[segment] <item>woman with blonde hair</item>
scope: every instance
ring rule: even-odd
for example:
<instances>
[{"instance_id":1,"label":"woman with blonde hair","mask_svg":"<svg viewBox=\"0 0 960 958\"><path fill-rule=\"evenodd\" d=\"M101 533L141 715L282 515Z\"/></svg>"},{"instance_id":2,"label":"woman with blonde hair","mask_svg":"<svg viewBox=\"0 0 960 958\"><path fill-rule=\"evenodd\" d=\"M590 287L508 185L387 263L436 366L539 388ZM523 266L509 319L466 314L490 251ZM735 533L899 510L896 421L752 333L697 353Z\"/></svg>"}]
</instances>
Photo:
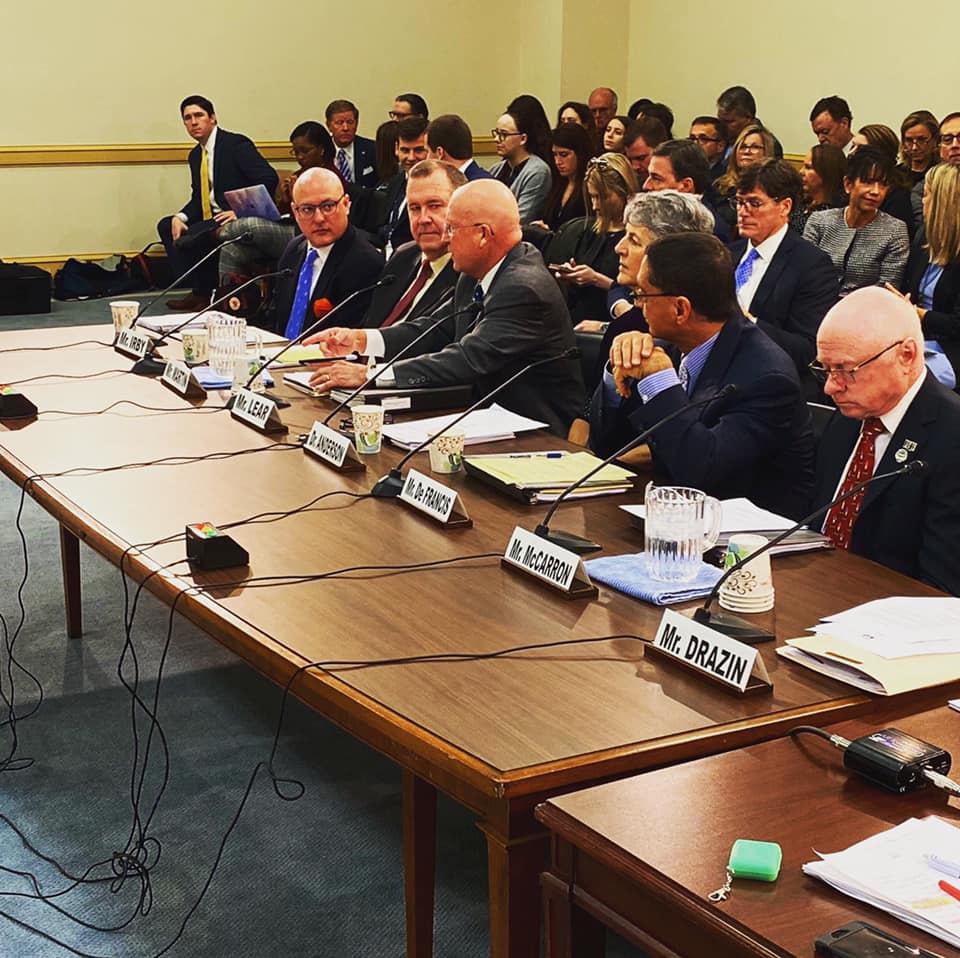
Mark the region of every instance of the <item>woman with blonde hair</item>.
<instances>
[{"instance_id":1,"label":"woman with blonde hair","mask_svg":"<svg viewBox=\"0 0 960 958\"><path fill-rule=\"evenodd\" d=\"M914 304L923 329L928 366L942 382L956 389L960 370L960 220L956 212L960 207L960 167L948 164L940 164L929 168L924 181L923 208L926 237L926 243L914 242L901 287L907 299Z\"/></svg>"},{"instance_id":2,"label":"woman with blonde hair","mask_svg":"<svg viewBox=\"0 0 960 958\"><path fill-rule=\"evenodd\" d=\"M717 198L717 215L729 227L731 238L737 237L736 220L736 211L729 203L736 195L737 183L740 175L746 167L755 165L766 159L775 157L775 142L772 134L759 124L748 124L737 137L730 152L726 172L714 182L714 192Z\"/></svg>"},{"instance_id":3,"label":"woman with blonde hair","mask_svg":"<svg viewBox=\"0 0 960 958\"><path fill-rule=\"evenodd\" d=\"M637 179L629 160L621 153L606 153L588 161L584 185L585 206L593 215L571 221L564 225L552 240L546 252L547 263L565 291L574 325L582 320L606 320L606 295L618 272L620 261L614 249L624 233L624 212L628 198L638 191Z\"/></svg>"},{"instance_id":4,"label":"woman with blonde hair","mask_svg":"<svg viewBox=\"0 0 960 958\"><path fill-rule=\"evenodd\" d=\"M926 173L938 160L939 122L933 113L927 110L917 110L905 117L900 128L900 168L912 186L923 180Z\"/></svg>"}]
</instances>

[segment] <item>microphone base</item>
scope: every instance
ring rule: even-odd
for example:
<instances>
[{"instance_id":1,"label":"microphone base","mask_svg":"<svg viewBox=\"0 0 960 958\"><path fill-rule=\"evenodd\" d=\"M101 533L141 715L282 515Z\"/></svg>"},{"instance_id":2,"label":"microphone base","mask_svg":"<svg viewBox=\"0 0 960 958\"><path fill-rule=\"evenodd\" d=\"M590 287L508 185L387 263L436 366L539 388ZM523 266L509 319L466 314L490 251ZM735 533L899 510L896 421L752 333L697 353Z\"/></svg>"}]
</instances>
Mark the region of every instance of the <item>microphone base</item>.
<instances>
[{"instance_id":1,"label":"microphone base","mask_svg":"<svg viewBox=\"0 0 960 958\"><path fill-rule=\"evenodd\" d=\"M379 498L398 498L404 486L404 480L402 474L393 471L377 481L370 491L370 495Z\"/></svg>"},{"instance_id":2,"label":"microphone base","mask_svg":"<svg viewBox=\"0 0 960 958\"><path fill-rule=\"evenodd\" d=\"M137 375L146 376L157 376L162 375L166 367L166 361L147 356L142 359L137 361L132 367L131 372Z\"/></svg>"},{"instance_id":3,"label":"microphone base","mask_svg":"<svg viewBox=\"0 0 960 958\"><path fill-rule=\"evenodd\" d=\"M5 393L0 390L0 420L30 420L36 418L38 414L38 407L23 394L13 392Z\"/></svg>"},{"instance_id":4,"label":"microphone base","mask_svg":"<svg viewBox=\"0 0 960 958\"><path fill-rule=\"evenodd\" d=\"M262 395L276 404L277 408L288 408L292 403L282 398L267 391L265 391ZM226 410L232 410L236 401L236 394L232 394L225 405Z\"/></svg>"},{"instance_id":5,"label":"microphone base","mask_svg":"<svg viewBox=\"0 0 960 958\"><path fill-rule=\"evenodd\" d=\"M755 644L775 640L775 634L733 614L699 608L694 615L694 620L729 637L746 644Z\"/></svg>"},{"instance_id":6,"label":"microphone base","mask_svg":"<svg viewBox=\"0 0 960 958\"><path fill-rule=\"evenodd\" d=\"M556 531L538 528L534 531L537 535L558 546L579 555L602 550L602 545L591 540L572 533L560 530Z\"/></svg>"}]
</instances>

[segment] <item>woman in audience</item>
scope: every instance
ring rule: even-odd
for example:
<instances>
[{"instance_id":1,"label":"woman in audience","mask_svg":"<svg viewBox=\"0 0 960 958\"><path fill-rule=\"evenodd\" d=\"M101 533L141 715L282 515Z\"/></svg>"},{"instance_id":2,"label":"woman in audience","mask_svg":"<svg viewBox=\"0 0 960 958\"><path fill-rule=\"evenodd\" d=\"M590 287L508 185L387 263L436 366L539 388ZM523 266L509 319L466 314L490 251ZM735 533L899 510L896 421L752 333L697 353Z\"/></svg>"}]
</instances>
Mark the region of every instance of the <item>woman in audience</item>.
<instances>
[{"instance_id":1,"label":"woman in audience","mask_svg":"<svg viewBox=\"0 0 960 958\"><path fill-rule=\"evenodd\" d=\"M791 216L790 224L801 234L811 212L830 208L841 208L847 206L847 198L843 188L843 179L846 173L847 159L842 150L831 144L824 143L816 145L808 152L800 172L803 185L804 208Z\"/></svg>"},{"instance_id":2,"label":"woman in audience","mask_svg":"<svg viewBox=\"0 0 960 958\"><path fill-rule=\"evenodd\" d=\"M632 166L623 154L606 153L588 161L584 185L584 197L593 215L568 222L552 240L545 254L547 262L566 292L568 305L574 325L582 320L602 320L606 318L606 295L618 274L618 258L615 248L624 234L623 217L627 199L639 189Z\"/></svg>"},{"instance_id":3,"label":"woman in audience","mask_svg":"<svg viewBox=\"0 0 960 958\"><path fill-rule=\"evenodd\" d=\"M914 218L907 178L897 164L900 146L899 138L891 128L883 124L870 124L860 128L853 137L850 150L850 156L863 146L871 146L888 155L895 164L890 180L888 193L881 207L881 211L902 220L906 224L911 241L914 233Z\"/></svg>"},{"instance_id":4,"label":"woman in audience","mask_svg":"<svg viewBox=\"0 0 960 958\"><path fill-rule=\"evenodd\" d=\"M826 251L841 277L840 296L861 287L888 283L898 288L902 279L909 251L909 241L906 225L900 220L880 211L895 170L894 158L872 146L862 146L849 159L844 185L850 199L846 208L823 210L810 214L803 237Z\"/></svg>"},{"instance_id":5,"label":"woman in audience","mask_svg":"<svg viewBox=\"0 0 960 958\"><path fill-rule=\"evenodd\" d=\"M922 181L926 173L937 161L937 149L939 137L939 120L928 110L919 110L911 113L903 120L900 129L901 157L900 168L911 187Z\"/></svg>"},{"instance_id":6,"label":"woman in audience","mask_svg":"<svg viewBox=\"0 0 960 958\"><path fill-rule=\"evenodd\" d=\"M491 174L509 187L516 197L520 212L521 223L525 225L542 218L543 207L552 183L551 167L532 150L530 143L530 128L527 124L528 119L522 110L505 112L499 119L493 132L497 152L503 159L490 170Z\"/></svg>"},{"instance_id":7,"label":"woman in audience","mask_svg":"<svg viewBox=\"0 0 960 958\"><path fill-rule=\"evenodd\" d=\"M915 305L924 332L928 365L940 381L956 390L960 371L960 218L957 213L960 208L960 167L941 163L929 169L924 182L923 204L926 244L915 243L911 252L901 288Z\"/></svg>"},{"instance_id":8,"label":"woman in audience","mask_svg":"<svg viewBox=\"0 0 960 958\"><path fill-rule=\"evenodd\" d=\"M378 126L375 136L375 167L377 175L378 187L382 186L386 189L386 185L397 174L399 166L396 151L398 140L398 124L396 120L388 120Z\"/></svg>"},{"instance_id":9,"label":"woman in audience","mask_svg":"<svg viewBox=\"0 0 960 958\"><path fill-rule=\"evenodd\" d=\"M272 267L278 260L285 247L298 231L295 221L291 218L275 221L254 217L243 217L227 224L219 230L221 240L232 239L250 232L250 239L243 243L235 243L221 249L219 260L220 284L243 281L253 275L258 265L267 264ZM275 204L282 215L287 216L291 211L293 183L303 171L315 167L326 168L340 175L334 166L335 148L330 134L323 125L315 121L304 121L290 133L291 155L298 163L298 170L281 172L274 198Z\"/></svg>"},{"instance_id":10,"label":"woman in audience","mask_svg":"<svg viewBox=\"0 0 960 958\"><path fill-rule=\"evenodd\" d=\"M552 156L550 148L550 135L551 127L546 112L540 100L528 93L515 97L504 111L517 117L528 137L527 148L530 153L537 156L550 166L552 162Z\"/></svg>"},{"instance_id":11,"label":"woman in audience","mask_svg":"<svg viewBox=\"0 0 960 958\"><path fill-rule=\"evenodd\" d=\"M630 122L628 117L620 115L615 115L608 123L604 132L603 139L603 147L605 152L616 152L623 153L624 149L623 144L625 131Z\"/></svg>"},{"instance_id":12,"label":"woman in audience","mask_svg":"<svg viewBox=\"0 0 960 958\"><path fill-rule=\"evenodd\" d=\"M574 101L567 101L559 108L557 116L557 127L566 124L576 124L590 132L594 127L594 120L587 104Z\"/></svg>"},{"instance_id":13,"label":"woman in audience","mask_svg":"<svg viewBox=\"0 0 960 958\"><path fill-rule=\"evenodd\" d=\"M551 134L555 173L550 191L545 202L543 219L532 223L555 232L566 222L586 215L583 186L588 162L593 154L591 134L577 123L561 123Z\"/></svg>"},{"instance_id":14,"label":"woman in audience","mask_svg":"<svg viewBox=\"0 0 960 958\"><path fill-rule=\"evenodd\" d=\"M736 224L736 211L730 203L736 192L736 185L742 170L749 166L755 165L765 159L775 157L775 146L773 136L763 127L758 124L748 124L737 137L730 152L726 173L715 181L713 187L717 198L716 213L728 227L732 238L737 237Z\"/></svg>"}]
</instances>

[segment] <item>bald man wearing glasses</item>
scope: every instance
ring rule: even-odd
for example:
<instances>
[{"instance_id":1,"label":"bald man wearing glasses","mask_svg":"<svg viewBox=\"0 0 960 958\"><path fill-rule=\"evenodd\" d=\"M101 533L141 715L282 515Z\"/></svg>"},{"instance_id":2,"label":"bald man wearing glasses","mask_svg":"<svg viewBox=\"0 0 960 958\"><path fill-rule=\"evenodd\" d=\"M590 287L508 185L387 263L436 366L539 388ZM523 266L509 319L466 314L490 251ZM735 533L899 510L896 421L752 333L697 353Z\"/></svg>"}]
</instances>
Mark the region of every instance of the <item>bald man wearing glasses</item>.
<instances>
[{"instance_id":1,"label":"bald man wearing glasses","mask_svg":"<svg viewBox=\"0 0 960 958\"><path fill-rule=\"evenodd\" d=\"M874 483L829 512L822 530L837 545L957 596L960 590L960 398L925 369L921 326L915 308L897 295L878 287L866 287L849 294L827 313L817 335L817 356L810 368L838 409L825 428L818 449L814 506L823 506L867 477L888 473L919 459L927 466L922 471Z\"/></svg>"}]
</instances>

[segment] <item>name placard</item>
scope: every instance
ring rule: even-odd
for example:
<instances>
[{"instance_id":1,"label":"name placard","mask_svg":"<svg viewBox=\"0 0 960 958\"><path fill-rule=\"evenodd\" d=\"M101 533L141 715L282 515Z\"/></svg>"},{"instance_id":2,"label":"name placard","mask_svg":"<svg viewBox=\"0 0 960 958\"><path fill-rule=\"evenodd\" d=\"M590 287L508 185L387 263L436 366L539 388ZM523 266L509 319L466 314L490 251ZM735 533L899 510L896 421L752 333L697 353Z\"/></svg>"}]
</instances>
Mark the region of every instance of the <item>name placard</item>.
<instances>
[{"instance_id":1,"label":"name placard","mask_svg":"<svg viewBox=\"0 0 960 958\"><path fill-rule=\"evenodd\" d=\"M411 468L405 480L399 496L401 501L443 524L449 526L463 526L472 525L472 521L468 516L458 493L434 479Z\"/></svg>"},{"instance_id":2,"label":"name placard","mask_svg":"<svg viewBox=\"0 0 960 958\"><path fill-rule=\"evenodd\" d=\"M315 421L304 443L303 449L341 471L350 471L365 470L365 465L360 460L350 439L319 421Z\"/></svg>"},{"instance_id":3,"label":"name placard","mask_svg":"<svg viewBox=\"0 0 960 958\"><path fill-rule=\"evenodd\" d=\"M231 410L231 415L258 430L265 433L286 432L288 428L280 421L275 401L247 389L241 389L236 394Z\"/></svg>"},{"instance_id":4,"label":"name placard","mask_svg":"<svg viewBox=\"0 0 960 958\"><path fill-rule=\"evenodd\" d=\"M654 642L646 649L666 655L712 680L741 693L772 688L763 661L756 648L731 638L706 625L668 609L664 611Z\"/></svg>"},{"instance_id":5,"label":"name placard","mask_svg":"<svg viewBox=\"0 0 960 958\"><path fill-rule=\"evenodd\" d=\"M595 597L599 592L590 580L579 555L520 527L515 527L501 562L505 567L519 570L556 589L571 597Z\"/></svg>"},{"instance_id":6,"label":"name placard","mask_svg":"<svg viewBox=\"0 0 960 958\"><path fill-rule=\"evenodd\" d=\"M166 363L160 381L166 386L184 396L190 398L206 396L206 391L200 384L190 369L184 363L171 360Z\"/></svg>"},{"instance_id":7,"label":"name placard","mask_svg":"<svg viewBox=\"0 0 960 958\"><path fill-rule=\"evenodd\" d=\"M151 338L144 333L139 332L135 329L127 327L120 331L115 342L115 350L132 358L141 359L147 354L152 342Z\"/></svg>"}]
</instances>

